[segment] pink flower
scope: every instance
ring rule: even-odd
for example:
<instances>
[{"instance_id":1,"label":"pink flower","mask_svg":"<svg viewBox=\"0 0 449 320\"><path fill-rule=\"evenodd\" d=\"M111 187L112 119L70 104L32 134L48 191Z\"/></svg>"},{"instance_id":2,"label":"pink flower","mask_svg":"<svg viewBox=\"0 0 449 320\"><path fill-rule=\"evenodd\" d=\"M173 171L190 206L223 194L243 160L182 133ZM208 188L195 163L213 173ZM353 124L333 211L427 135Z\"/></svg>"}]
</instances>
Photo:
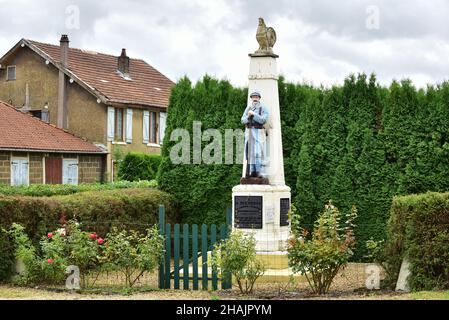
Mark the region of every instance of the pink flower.
<instances>
[{"instance_id":1,"label":"pink flower","mask_svg":"<svg viewBox=\"0 0 449 320\"><path fill-rule=\"evenodd\" d=\"M97 238L97 234L94 232L95 233L92 233L88 236L92 239L96 239Z\"/></svg>"},{"instance_id":2,"label":"pink flower","mask_svg":"<svg viewBox=\"0 0 449 320\"><path fill-rule=\"evenodd\" d=\"M50 258L47 260L48 265L49 264L53 264L54 262L54 260Z\"/></svg>"},{"instance_id":3,"label":"pink flower","mask_svg":"<svg viewBox=\"0 0 449 320\"><path fill-rule=\"evenodd\" d=\"M53 232L52 234L51 232L47 234L47 236L50 240L53 236Z\"/></svg>"},{"instance_id":4,"label":"pink flower","mask_svg":"<svg viewBox=\"0 0 449 320\"><path fill-rule=\"evenodd\" d=\"M101 238L100 237L97 241L99 245L102 245L104 242L105 241Z\"/></svg>"}]
</instances>

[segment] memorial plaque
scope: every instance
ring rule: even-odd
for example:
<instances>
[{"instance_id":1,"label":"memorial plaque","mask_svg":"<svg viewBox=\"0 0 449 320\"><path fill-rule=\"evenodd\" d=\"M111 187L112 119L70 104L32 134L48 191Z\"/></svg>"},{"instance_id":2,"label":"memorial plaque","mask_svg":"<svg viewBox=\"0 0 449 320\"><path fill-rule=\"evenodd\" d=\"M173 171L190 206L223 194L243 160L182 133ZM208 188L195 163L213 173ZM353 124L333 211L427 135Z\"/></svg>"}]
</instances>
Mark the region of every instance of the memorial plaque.
<instances>
[{"instance_id":1,"label":"memorial plaque","mask_svg":"<svg viewBox=\"0 0 449 320\"><path fill-rule=\"evenodd\" d=\"M290 199L288 198L281 198L280 201L280 226L287 226L289 225L288 218L288 214L290 207Z\"/></svg>"},{"instance_id":2,"label":"memorial plaque","mask_svg":"<svg viewBox=\"0 0 449 320\"><path fill-rule=\"evenodd\" d=\"M235 228L256 229L262 229L262 223L263 205L262 196L234 196L234 224Z\"/></svg>"}]
</instances>

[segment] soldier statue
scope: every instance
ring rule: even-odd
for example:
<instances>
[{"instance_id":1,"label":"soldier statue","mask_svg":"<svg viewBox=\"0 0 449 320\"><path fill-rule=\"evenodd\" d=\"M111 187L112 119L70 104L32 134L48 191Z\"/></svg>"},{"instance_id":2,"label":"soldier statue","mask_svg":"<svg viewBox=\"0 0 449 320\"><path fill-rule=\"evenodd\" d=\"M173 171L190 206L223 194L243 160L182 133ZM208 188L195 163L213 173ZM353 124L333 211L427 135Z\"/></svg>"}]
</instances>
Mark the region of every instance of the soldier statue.
<instances>
[{"instance_id":1,"label":"soldier statue","mask_svg":"<svg viewBox=\"0 0 449 320\"><path fill-rule=\"evenodd\" d=\"M247 183L268 184L267 180L264 176L264 168L266 137L266 131L264 126L268 120L269 114L268 108L260 103L261 95L259 92L255 91L250 96L252 103L247 106L241 118L241 122L246 126L245 132L244 167L245 176L241 180L242 183Z\"/></svg>"}]
</instances>

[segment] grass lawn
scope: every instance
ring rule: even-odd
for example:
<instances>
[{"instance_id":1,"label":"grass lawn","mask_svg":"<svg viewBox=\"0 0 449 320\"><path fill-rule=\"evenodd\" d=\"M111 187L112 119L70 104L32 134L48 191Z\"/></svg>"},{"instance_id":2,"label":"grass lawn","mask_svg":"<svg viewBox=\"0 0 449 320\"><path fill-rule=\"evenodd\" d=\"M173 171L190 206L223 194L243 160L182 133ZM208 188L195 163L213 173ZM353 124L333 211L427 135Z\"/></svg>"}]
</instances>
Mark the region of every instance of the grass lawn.
<instances>
[{"instance_id":1,"label":"grass lawn","mask_svg":"<svg viewBox=\"0 0 449 320\"><path fill-rule=\"evenodd\" d=\"M128 295L119 293L111 294L55 292L43 289L15 287L0 285L0 300L18 299L23 300L115 300L196 300L208 300L247 299L264 299L264 296L243 296L235 292L231 294L221 292L201 291L167 290L157 290L142 292L136 292ZM314 296L304 297L287 296L282 298L302 300L317 300L341 299L350 300L449 300L449 291L436 291L432 292L425 291L419 292L399 294L395 293L375 293L363 295L344 295L338 296L331 294L327 296L319 297ZM269 297L272 299L277 297Z\"/></svg>"},{"instance_id":2,"label":"grass lawn","mask_svg":"<svg viewBox=\"0 0 449 320\"><path fill-rule=\"evenodd\" d=\"M41 287L31 288L4 285L0 285L0 300L6 299L59 300L89 300L93 299L112 300L122 299L141 300L219 300L236 299L241 300L264 299L321 300L327 300L331 299L342 300L449 300L449 291L429 291L406 293L399 293L392 291L368 291L364 289L366 264L358 263L351 263L334 278L329 295L319 296L311 294L306 281L294 281L287 283L278 282L274 283L256 283L254 295L241 295L236 287L231 290L206 291L170 290L157 290L157 274L145 274L137 283L135 289L131 290L124 289L123 277L118 274L104 274L99 277L94 288L71 293L65 290L63 286L50 288Z\"/></svg>"}]
</instances>

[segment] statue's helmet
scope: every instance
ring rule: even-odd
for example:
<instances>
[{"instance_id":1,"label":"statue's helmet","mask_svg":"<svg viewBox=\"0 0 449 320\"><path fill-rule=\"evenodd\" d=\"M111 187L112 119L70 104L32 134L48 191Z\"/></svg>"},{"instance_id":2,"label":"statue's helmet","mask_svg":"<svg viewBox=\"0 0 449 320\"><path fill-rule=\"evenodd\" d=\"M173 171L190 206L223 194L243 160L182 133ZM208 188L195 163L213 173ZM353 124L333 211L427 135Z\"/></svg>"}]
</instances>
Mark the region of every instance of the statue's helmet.
<instances>
[{"instance_id":1,"label":"statue's helmet","mask_svg":"<svg viewBox=\"0 0 449 320\"><path fill-rule=\"evenodd\" d=\"M254 96L259 96L257 97L261 98L261 94L257 91L255 91L251 93L250 98Z\"/></svg>"}]
</instances>

